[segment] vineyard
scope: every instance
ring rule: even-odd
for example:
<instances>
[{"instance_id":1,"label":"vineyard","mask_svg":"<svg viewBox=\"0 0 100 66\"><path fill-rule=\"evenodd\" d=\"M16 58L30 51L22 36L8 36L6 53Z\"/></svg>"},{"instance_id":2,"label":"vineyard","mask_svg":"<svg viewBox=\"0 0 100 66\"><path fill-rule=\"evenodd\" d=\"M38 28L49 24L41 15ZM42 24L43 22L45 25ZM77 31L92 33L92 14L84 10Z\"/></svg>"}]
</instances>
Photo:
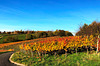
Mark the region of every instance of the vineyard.
<instances>
[{"instance_id":1,"label":"vineyard","mask_svg":"<svg viewBox=\"0 0 100 66\"><path fill-rule=\"evenodd\" d=\"M100 41L97 37L93 37L93 35L89 35L91 36L77 36L61 37L54 37L40 38L32 40L23 41L10 43L2 44L0 44L1 45L0 48L3 49L10 51L14 51L15 50L16 52L13 57L12 60L16 62L24 64L28 66L36 65L39 66L42 64L43 66L47 64L48 65L50 65L57 64L53 66L55 66L60 65L58 64L62 65L62 62L66 62L66 63L64 63L68 65L68 64L70 65L69 66L73 64L71 60L70 62L69 59L73 60L75 62L74 65L78 65L78 63L86 63L80 59L84 59L79 57L84 56L85 60L87 59L87 56L89 60L90 58L91 57L93 60L96 57L98 57L98 55L96 56L94 57L94 56L94 53L97 53L94 51L98 48L95 47L97 47L97 39L99 40L98 42L100 42ZM80 58L77 62L75 58L74 60L74 57L76 58ZM98 45L99 46L98 50L100 50L100 45ZM71 64L67 63L68 60L70 63ZM73 58L71 58L71 54L72 56ZM93 59L92 57L93 56L94 58ZM96 59L99 60L99 59L100 58ZM50 61L51 59L51 63ZM61 64L60 62L61 60Z\"/></svg>"},{"instance_id":2,"label":"vineyard","mask_svg":"<svg viewBox=\"0 0 100 66\"><path fill-rule=\"evenodd\" d=\"M14 49L17 50L14 48L18 46L19 48L19 45L27 43L36 42L41 40L45 40L47 38L38 38L40 39L29 40L16 42L8 43L0 44L0 49L6 50L9 49ZM50 37L53 38L55 37ZM17 47L17 49L18 49L18 48Z\"/></svg>"},{"instance_id":3,"label":"vineyard","mask_svg":"<svg viewBox=\"0 0 100 66\"><path fill-rule=\"evenodd\" d=\"M30 51L36 52L40 54L48 53L53 52L57 53L58 52L64 50L67 54L68 49L69 50L75 49L77 54L77 49L80 48L81 48L85 47L87 50L88 52L89 47L91 50L93 46L94 48L95 43L96 45L95 40L92 35L88 37L86 36L87 37L78 36L72 37L74 36L67 37L53 38L49 38L41 41L29 43L28 44L24 44L20 45L20 49L26 51L27 53L28 49Z\"/></svg>"}]
</instances>

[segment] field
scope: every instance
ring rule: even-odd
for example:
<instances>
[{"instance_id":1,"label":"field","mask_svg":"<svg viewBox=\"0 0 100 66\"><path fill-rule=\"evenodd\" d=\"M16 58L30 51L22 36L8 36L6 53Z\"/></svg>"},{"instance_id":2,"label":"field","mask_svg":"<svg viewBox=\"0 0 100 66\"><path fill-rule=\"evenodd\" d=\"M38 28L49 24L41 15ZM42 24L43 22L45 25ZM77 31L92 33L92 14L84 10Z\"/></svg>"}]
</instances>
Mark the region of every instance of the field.
<instances>
[{"instance_id":1,"label":"field","mask_svg":"<svg viewBox=\"0 0 100 66\"><path fill-rule=\"evenodd\" d=\"M46 40L44 39L50 38L48 37L46 38L42 38L29 40L22 41L14 42L6 43L0 44L0 49L7 50L12 49L16 50L19 49L19 45L27 43L37 42L41 40ZM53 37L51 37L51 38L55 38Z\"/></svg>"},{"instance_id":2,"label":"field","mask_svg":"<svg viewBox=\"0 0 100 66\"><path fill-rule=\"evenodd\" d=\"M16 51L14 54L14 57L13 55L12 60L19 63L24 64L28 66L50 66L48 65L53 66L63 66L61 65L66 66L66 65L69 66L74 66L72 65L79 66L85 66L83 65L87 66L91 65L95 66L100 65L100 60L98 59L100 59L99 55L100 53L96 54L96 48L97 38L92 36L91 34L91 36L86 37L88 36L83 37L81 36L77 36L61 37L53 37L41 38L30 40L16 42L1 44L1 49L7 50Z\"/></svg>"},{"instance_id":3,"label":"field","mask_svg":"<svg viewBox=\"0 0 100 66\"><path fill-rule=\"evenodd\" d=\"M100 16L99 18L100 10L100 0L0 0L0 66L47 66L100 66Z\"/></svg>"},{"instance_id":4,"label":"field","mask_svg":"<svg viewBox=\"0 0 100 66\"><path fill-rule=\"evenodd\" d=\"M4 51L0 51L0 54L6 53L10 51L8 51L2 50Z\"/></svg>"},{"instance_id":5,"label":"field","mask_svg":"<svg viewBox=\"0 0 100 66\"><path fill-rule=\"evenodd\" d=\"M12 57L12 60L17 62L20 63L24 64L28 66L67 66L65 65L70 66L99 66L100 64L100 52L98 55L94 53L95 54L89 54L88 56L86 52L80 52L80 54L79 52L77 56L76 53L70 54L69 53L67 57L65 57L65 54L58 55L57 54L56 59L54 55L49 55L47 54L44 58L43 57L41 61L41 59L37 57L38 58L33 58L21 53L18 53L14 54L13 58L14 57L13 59Z\"/></svg>"},{"instance_id":6,"label":"field","mask_svg":"<svg viewBox=\"0 0 100 66\"><path fill-rule=\"evenodd\" d=\"M13 36L17 36L19 41L25 40L26 34L17 34L19 35L15 34L0 34L0 44L4 43L4 38L5 40L8 36L12 37ZM11 41L6 42L9 43Z\"/></svg>"}]
</instances>

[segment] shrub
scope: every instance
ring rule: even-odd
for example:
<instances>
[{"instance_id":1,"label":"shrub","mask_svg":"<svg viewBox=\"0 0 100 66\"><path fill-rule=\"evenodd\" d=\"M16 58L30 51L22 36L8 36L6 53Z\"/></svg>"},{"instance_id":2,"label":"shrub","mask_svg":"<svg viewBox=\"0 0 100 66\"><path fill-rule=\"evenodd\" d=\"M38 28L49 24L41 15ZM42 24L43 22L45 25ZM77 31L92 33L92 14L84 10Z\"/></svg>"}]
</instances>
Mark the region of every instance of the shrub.
<instances>
[{"instance_id":1,"label":"shrub","mask_svg":"<svg viewBox=\"0 0 100 66\"><path fill-rule=\"evenodd\" d=\"M11 37L15 40L13 41L18 41L18 37L19 36L15 35Z\"/></svg>"},{"instance_id":2,"label":"shrub","mask_svg":"<svg viewBox=\"0 0 100 66\"><path fill-rule=\"evenodd\" d=\"M32 34L32 38L34 39L38 38L36 36L36 34Z\"/></svg>"},{"instance_id":3,"label":"shrub","mask_svg":"<svg viewBox=\"0 0 100 66\"><path fill-rule=\"evenodd\" d=\"M4 44L5 43L9 41L6 39L3 40Z\"/></svg>"},{"instance_id":4,"label":"shrub","mask_svg":"<svg viewBox=\"0 0 100 66\"><path fill-rule=\"evenodd\" d=\"M18 41L18 36L9 36L5 38L3 42L14 42Z\"/></svg>"},{"instance_id":5,"label":"shrub","mask_svg":"<svg viewBox=\"0 0 100 66\"><path fill-rule=\"evenodd\" d=\"M31 34L26 34L26 40L29 40L33 38Z\"/></svg>"}]
</instances>

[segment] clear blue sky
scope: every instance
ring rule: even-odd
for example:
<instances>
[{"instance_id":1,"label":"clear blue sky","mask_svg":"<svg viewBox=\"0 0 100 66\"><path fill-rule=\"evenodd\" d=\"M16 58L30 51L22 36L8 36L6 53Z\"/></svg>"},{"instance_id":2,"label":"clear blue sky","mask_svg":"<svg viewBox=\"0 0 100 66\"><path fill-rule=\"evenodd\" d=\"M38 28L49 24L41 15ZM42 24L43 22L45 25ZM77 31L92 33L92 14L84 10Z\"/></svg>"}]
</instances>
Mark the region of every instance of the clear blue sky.
<instances>
[{"instance_id":1,"label":"clear blue sky","mask_svg":"<svg viewBox=\"0 0 100 66\"><path fill-rule=\"evenodd\" d=\"M67 30L71 32L73 32L73 33L78 31L79 25L81 25L85 23L89 24L93 22L95 20L100 20L100 0L0 0L0 31L6 31L19 30L23 29L21 30L54 30L58 29Z\"/></svg>"}]
</instances>

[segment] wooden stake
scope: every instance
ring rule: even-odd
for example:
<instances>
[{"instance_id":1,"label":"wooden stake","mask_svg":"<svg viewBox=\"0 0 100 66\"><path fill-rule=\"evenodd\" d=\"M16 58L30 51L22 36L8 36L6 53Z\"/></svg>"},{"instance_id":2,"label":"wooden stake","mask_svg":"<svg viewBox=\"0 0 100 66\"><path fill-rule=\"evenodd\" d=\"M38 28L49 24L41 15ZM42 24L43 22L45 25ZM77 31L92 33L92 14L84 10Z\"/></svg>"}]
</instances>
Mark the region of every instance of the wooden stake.
<instances>
[{"instance_id":1,"label":"wooden stake","mask_svg":"<svg viewBox=\"0 0 100 66\"><path fill-rule=\"evenodd\" d=\"M65 51L65 57L67 57L67 51Z\"/></svg>"},{"instance_id":2,"label":"wooden stake","mask_svg":"<svg viewBox=\"0 0 100 66\"><path fill-rule=\"evenodd\" d=\"M97 45L97 54L98 52L98 48L99 40L99 36L98 34Z\"/></svg>"}]
</instances>

